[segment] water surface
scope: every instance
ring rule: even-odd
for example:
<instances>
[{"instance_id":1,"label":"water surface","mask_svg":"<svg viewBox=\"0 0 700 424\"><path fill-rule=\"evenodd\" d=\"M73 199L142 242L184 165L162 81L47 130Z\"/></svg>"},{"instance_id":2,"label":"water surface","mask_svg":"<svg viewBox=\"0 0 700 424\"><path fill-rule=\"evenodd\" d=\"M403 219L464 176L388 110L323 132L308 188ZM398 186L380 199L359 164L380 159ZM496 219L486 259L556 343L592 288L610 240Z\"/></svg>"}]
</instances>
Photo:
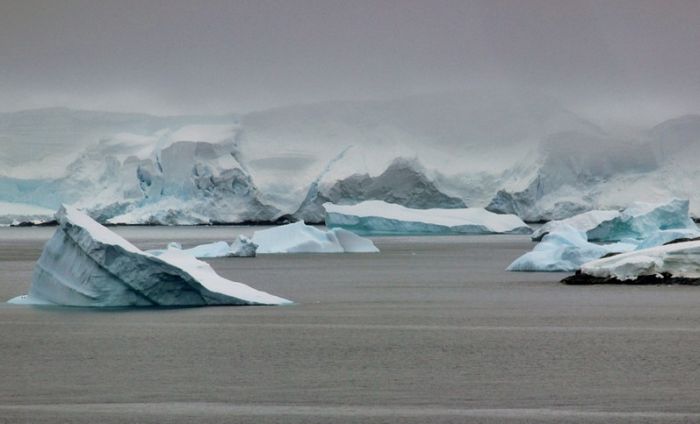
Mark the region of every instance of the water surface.
<instances>
[{"instance_id":1,"label":"water surface","mask_svg":"<svg viewBox=\"0 0 700 424\"><path fill-rule=\"evenodd\" d=\"M104 311L63 308L36 308L0 304L0 422L162 422L329 423L439 422L520 423L700 422L700 289L696 287L566 286L557 283L565 274L504 272L506 265L533 245L526 236L458 236L450 237L387 237L374 239L382 254L307 254L218 259L209 261L221 275L298 302L288 307L224 307ZM0 228L0 301L27 291L33 265L54 228ZM253 227L119 227L114 229L141 248L156 248L176 239L186 246L252 233Z\"/></svg>"}]
</instances>

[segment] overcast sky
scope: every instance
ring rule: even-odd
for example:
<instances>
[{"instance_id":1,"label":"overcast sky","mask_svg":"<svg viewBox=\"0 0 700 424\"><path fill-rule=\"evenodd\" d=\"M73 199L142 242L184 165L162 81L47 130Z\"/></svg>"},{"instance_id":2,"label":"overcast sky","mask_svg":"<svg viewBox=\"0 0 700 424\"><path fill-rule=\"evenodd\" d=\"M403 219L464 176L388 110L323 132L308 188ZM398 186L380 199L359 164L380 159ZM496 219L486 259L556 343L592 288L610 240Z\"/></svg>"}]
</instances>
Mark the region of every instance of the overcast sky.
<instances>
[{"instance_id":1,"label":"overcast sky","mask_svg":"<svg viewBox=\"0 0 700 424\"><path fill-rule=\"evenodd\" d=\"M658 120L684 112L700 112L700 0L600 0L516 0L450 1L428 0L345 1L91 0L0 0L0 111L59 105L81 108L162 113L236 112L316 100L382 98L421 92L498 85L533 88L552 94L576 110L613 118Z\"/></svg>"}]
</instances>

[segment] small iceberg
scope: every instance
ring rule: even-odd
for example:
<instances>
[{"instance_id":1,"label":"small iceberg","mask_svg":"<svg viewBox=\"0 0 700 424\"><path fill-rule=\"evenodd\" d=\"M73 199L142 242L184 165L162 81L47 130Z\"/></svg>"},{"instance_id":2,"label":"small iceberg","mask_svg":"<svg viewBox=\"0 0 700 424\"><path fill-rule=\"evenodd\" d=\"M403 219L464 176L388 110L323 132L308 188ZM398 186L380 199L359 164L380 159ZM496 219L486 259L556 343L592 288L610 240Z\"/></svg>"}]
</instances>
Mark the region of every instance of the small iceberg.
<instances>
[{"instance_id":1,"label":"small iceberg","mask_svg":"<svg viewBox=\"0 0 700 424\"><path fill-rule=\"evenodd\" d=\"M328 228L341 228L363 235L428 235L432 234L441 235L476 234L530 234L532 230L516 215L493 213L481 208L441 209L412 209L399 205L376 200L371 200L352 205L337 205L329 202L323 205L326 211L325 221Z\"/></svg>"},{"instance_id":2,"label":"small iceberg","mask_svg":"<svg viewBox=\"0 0 700 424\"><path fill-rule=\"evenodd\" d=\"M696 285L700 284L700 241L687 241L639 250L589 262L583 265L576 274L561 281L566 284L689 284Z\"/></svg>"},{"instance_id":3,"label":"small iceberg","mask_svg":"<svg viewBox=\"0 0 700 424\"><path fill-rule=\"evenodd\" d=\"M626 252L635 249L636 245L632 243L625 243L621 242L605 245L596 244L588 241L584 232L568 225L564 224L557 227L551 232L545 235L541 242L537 244L533 250L517 258L506 270L511 271L541 271L545 272L572 271L579 269L582 264L599 258L608 254Z\"/></svg>"},{"instance_id":4,"label":"small iceberg","mask_svg":"<svg viewBox=\"0 0 700 424\"><path fill-rule=\"evenodd\" d=\"M380 252L371 240L364 238L344 229L337 228L324 231L312 226L307 225L302 221L255 232L251 241L259 246L257 252L261 254L292 253L373 253Z\"/></svg>"},{"instance_id":5,"label":"small iceberg","mask_svg":"<svg viewBox=\"0 0 700 424\"><path fill-rule=\"evenodd\" d=\"M680 229L686 229L697 230L697 226L689 216L689 200L674 199L666 203L655 204L655 203L636 202L621 212L600 210L587 212L573 217L558 221L551 221L541 227L532 234L532 239L537 241L560 225L567 225L585 233L588 241L610 242L631 239L643 240L659 230Z\"/></svg>"},{"instance_id":6,"label":"small iceberg","mask_svg":"<svg viewBox=\"0 0 700 424\"><path fill-rule=\"evenodd\" d=\"M219 241L196 246L189 249L183 249L180 243L174 242L169 243L166 249L149 250L146 252L156 256L160 256L165 252L172 249L177 250L199 259L233 257L255 257L258 246L247 237L243 235L241 235L230 245L224 241Z\"/></svg>"},{"instance_id":7,"label":"small iceberg","mask_svg":"<svg viewBox=\"0 0 700 424\"><path fill-rule=\"evenodd\" d=\"M168 248L158 256L145 252L76 209L65 205L55 214L60 226L46 245L35 267L29 294L13 299L9 303L28 304L49 304L85 307L174 306L236 305L280 305L292 303L290 301L253 288L244 284L228 280L220 276L206 263L176 248Z\"/></svg>"}]
</instances>

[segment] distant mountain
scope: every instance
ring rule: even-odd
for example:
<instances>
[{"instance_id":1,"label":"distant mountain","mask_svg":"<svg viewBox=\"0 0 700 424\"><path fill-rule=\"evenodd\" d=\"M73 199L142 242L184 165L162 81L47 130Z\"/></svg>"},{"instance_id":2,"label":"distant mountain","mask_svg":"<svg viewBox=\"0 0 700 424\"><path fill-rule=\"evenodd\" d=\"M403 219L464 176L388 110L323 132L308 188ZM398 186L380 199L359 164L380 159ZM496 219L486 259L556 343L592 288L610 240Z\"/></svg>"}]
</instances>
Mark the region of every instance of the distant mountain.
<instances>
[{"instance_id":1,"label":"distant mountain","mask_svg":"<svg viewBox=\"0 0 700 424\"><path fill-rule=\"evenodd\" d=\"M467 92L423 95L387 101L331 102L287 107L240 115L216 116L155 117L150 115L47 109L0 115L1 160L0 201L55 208L63 201L81 206L102 222L186 224L221 222L270 222L294 217L318 222L322 217L321 202L328 200L344 204L374 198L420 208L439 207L487 206L494 211L515 213L528 220L559 218L593 208L624 206L634 200L654 201L674 197L690 198L693 213L700 217L700 198L695 187L699 171L694 163L700 148L700 116L688 116L664 122L637 140L619 140L566 109L550 98L529 92Z\"/></svg>"}]
</instances>

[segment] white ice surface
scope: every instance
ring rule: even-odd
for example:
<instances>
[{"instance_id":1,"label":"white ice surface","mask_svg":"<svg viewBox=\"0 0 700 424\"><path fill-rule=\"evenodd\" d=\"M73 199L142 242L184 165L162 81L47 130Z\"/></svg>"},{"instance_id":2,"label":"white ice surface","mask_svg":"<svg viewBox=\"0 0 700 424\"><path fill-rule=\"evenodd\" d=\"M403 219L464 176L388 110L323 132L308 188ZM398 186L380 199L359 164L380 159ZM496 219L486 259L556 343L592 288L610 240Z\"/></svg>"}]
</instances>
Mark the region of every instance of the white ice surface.
<instances>
[{"instance_id":1,"label":"white ice surface","mask_svg":"<svg viewBox=\"0 0 700 424\"><path fill-rule=\"evenodd\" d=\"M622 281L633 280L640 276L652 276L667 273L674 277L693 278L700 278L700 241L691 241L672 244L639 250L589 262L581 266L581 272L586 275L604 278L615 278Z\"/></svg>"}]
</instances>

